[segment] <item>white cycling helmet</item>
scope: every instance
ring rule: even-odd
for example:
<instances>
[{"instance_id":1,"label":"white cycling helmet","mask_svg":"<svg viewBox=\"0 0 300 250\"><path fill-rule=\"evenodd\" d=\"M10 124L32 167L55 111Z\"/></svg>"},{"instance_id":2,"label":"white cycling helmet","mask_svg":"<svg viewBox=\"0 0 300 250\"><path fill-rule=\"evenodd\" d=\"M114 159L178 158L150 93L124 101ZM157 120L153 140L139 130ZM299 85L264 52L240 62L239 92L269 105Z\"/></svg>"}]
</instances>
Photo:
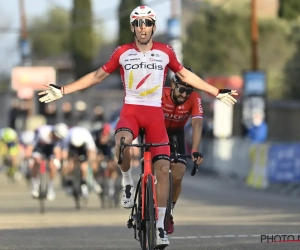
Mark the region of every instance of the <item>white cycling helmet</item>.
<instances>
[{"instance_id":1,"label":"white cycling helmet","mask_svg":"<svg viewBox=\"0 0 300 250\"><path fill-rule=\"evenodd\" d=\"M131 12L130 17L130 25L136 19L140 17L149 17L155 21L156 21L156 15L154 11L150 8L147 6L138 6Z\"/></svg>"},{"instance_id":2,"label":"white cycling helmet","mask_svg":"<svg viewBox=\"0 0 300 250\"><path fill-rule=\"evenodd\" d=\"M78 133L77 135L73 134L72 135L70 139L70 142L72 146L77 147L81 147L85 142L85 140L86 136L82 133Z\"/></svg>"},{"instance_id":3,"label":"white cycling helmet","mask_svg":"<svg viewBox=\"0 0 300 250\"><path fill-rule=\"evenodd\" d=\"M22 143L26 144L24 145L28 145L32 143L33 143L35 136L35 132L33 131L28 131L30 130L26 131L25 131L21 133L21 139Z\"/></svg>"},{"instance_id":4,"label":"white cycling helmet","mask_svg":"<svg viewBox=\"0 0 300 250\"><path fill-rule=\"evenodd\" d=\"M55 125L54 126L53 131L55 135L56 136L60 139L64 139L68 134L68 132L69 130L67 125L63 123L59 123Z\"/></svg>"}]
</instances>

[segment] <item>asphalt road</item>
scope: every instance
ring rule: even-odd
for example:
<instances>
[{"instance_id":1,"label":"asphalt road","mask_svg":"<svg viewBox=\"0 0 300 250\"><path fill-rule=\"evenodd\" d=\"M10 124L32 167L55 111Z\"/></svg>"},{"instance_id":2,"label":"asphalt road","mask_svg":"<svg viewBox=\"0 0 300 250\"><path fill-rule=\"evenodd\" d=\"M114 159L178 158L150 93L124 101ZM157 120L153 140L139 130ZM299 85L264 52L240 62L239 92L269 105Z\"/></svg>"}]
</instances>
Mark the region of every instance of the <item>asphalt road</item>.
<instances>
[{"instance_id":1,"label":"asphalt road","mask_svg":"<svg viewBox=\"0 0 300 250\"><path fill-rule=\"evenodd\" d=\"M241 186L211 177L202 176L198 173L196 177L186 176L181 199L176 206L174 214L175 224L175 231L170 237L171 245L166 249L184 250L202 249L206 250L275 249L300 249L300 242L270 243L261 243L261 235L289 235L294 234L296 240L300 231L300 199L250 191ZM80 211L75 211L73 200L64 194L63 190L58 190L56 201L46 203L46 214L39 214L38 202L30 198L29 189L25 182L15 183L10 183L2 173L0 173L0 249L18 249L22 250L47 249L82 249L86 250L93 249L107 250L112 249L139 249L139 243L133 239L133 230L126 227L129 211L121 208L102 210L98 198L95 194L91 194L88 205Z\"/></svg>"}]
</instances>

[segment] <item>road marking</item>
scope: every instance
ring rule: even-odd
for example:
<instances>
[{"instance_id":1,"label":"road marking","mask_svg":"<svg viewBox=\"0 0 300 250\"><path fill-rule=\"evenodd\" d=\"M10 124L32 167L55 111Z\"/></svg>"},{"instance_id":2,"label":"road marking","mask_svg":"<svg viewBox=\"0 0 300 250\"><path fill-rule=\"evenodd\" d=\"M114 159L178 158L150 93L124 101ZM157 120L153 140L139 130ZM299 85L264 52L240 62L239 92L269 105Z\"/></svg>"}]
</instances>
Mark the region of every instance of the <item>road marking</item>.
<instances>
[{"instance_id":1,"label":"road marking","mask_svg":"<svg viewBox=\"0 0 300 250\"><path fill-rule=\"evenodd\" d=\"M244 238L257 237L261 237L261 235L257 234L254 234L250 235L211 235L193 236L184 236L180 237L176 236L172 237L172 236L168 238L176 240L177 239L204 239L221 238ZM300 233L288 233L284 234L274 233L276 234L272 233L274 234L261 234L264 235L272 236L277 235L300 235Z\"/></svg>"}]
</instances>

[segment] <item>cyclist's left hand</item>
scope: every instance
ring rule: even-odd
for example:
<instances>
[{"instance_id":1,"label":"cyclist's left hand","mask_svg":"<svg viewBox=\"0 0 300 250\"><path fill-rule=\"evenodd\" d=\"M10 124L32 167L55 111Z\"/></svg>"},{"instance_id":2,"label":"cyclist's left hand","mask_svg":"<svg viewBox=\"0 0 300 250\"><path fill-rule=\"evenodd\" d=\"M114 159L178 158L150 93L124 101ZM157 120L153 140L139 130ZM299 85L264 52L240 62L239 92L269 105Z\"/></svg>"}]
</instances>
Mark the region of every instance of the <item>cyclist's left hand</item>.
<instances>
[{"instance_id":1,"label":"cyclist's left hand","mask_svg":"<svg viewBox=\"0 0 300 250\"><path fill-rule=\"evenodd\" d=\"M219 89L218 95L215 97L224 103L229 106L234 105L237 101L233 96L233 95L237 95L239 94L235 91L237 90L223 89Z\"/></svg>"},{"instance_id":2,"label":"cyclist's left hand","mask_svg":"<svg viewBox=\"0 0 300 250\"><path fill-rule=\"evenodd\" d=\"M195 161L196 161L197 165L200 165L202 162L203 161L203 157L202 153L196 151L192 151L192 160Z\"/></svg>"}]
</instances>

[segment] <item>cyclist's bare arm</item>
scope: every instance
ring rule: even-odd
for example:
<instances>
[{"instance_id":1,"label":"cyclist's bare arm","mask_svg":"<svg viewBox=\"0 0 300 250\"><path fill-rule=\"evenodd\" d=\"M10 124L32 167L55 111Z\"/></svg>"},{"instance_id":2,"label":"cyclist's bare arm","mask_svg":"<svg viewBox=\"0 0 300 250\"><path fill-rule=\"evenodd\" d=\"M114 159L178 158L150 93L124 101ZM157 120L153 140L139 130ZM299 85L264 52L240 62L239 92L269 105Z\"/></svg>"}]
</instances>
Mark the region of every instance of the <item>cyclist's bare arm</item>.
<instances>
[{"instance_id":1,"label":"cyclist's bare arm","mask_svg":"<svg viewBox=\"0 0 300 250\"><path fill-rule=\"evenodd\" d=\"M61 160L62 158L62 151L61 147L57 146L55 146L53 150L53 154L55 158L56 159Z\"/></svg>"},{"instance_id":2,"label":"cyclist's bare arm","mask_svg":"<svg viewBox=\"0 0 300 250\"><path fill-rule=\"evenodd\" d=\"M202 90L211 94L215 96L217 96L219 92L219 89L207 83L195 74L184 67L183 68L175 74L184 82L196 88L197 89Z\"/></svg>"},{"instance_id":3,"label":"cyclist's bare arm","mask_svg":"<svg viewBox=\"0 0 300 250\"><path fill-rule=\"evenodd\" d=\"M78 91L78 90L82 90L98 83L99 83L105 79L109 74L110 73L105 72L102 68L102 67L95 71L90 73L86 75L74 82L67 85L62 88L64 88L63 91L64 94L67 94Z\"/></svg>"},{"instance_id":4,"label":"cyclist's bare arm","mask_svg":"<svg viewBox=\"0 0 300 250\"><path fill-rule=\"evenodd\" d=\"M199 149L200 144L201 140L202 130L203 119L201 118L196 118L192 119L192 150L198 151Z\"/></svg>"}]
</instances>

